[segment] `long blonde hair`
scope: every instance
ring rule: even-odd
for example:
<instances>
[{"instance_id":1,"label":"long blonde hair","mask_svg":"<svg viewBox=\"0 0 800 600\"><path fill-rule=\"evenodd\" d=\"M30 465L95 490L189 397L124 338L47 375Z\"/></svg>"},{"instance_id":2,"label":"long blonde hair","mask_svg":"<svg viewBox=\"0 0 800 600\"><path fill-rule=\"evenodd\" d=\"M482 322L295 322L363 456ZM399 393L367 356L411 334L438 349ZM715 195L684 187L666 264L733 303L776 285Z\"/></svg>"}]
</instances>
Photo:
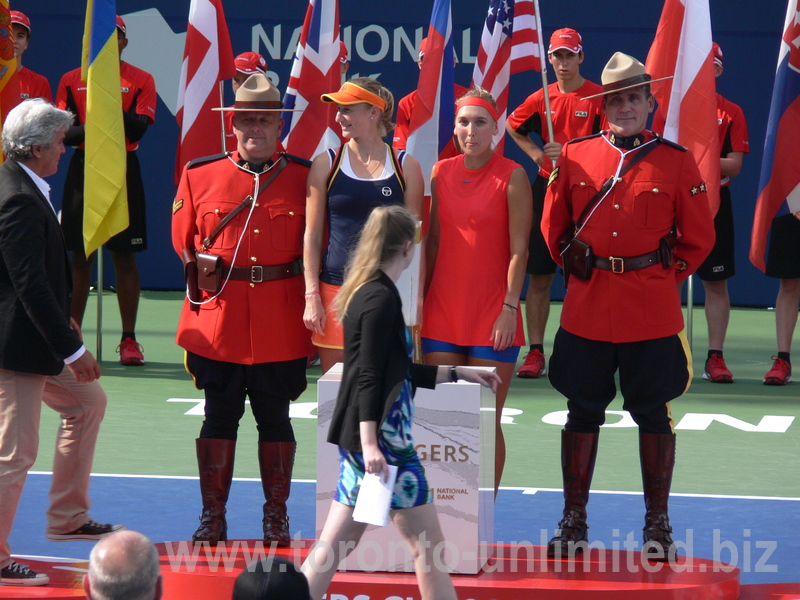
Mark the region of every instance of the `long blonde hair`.
<instances>
[{"instance_id":1,"label":"long blonde hair","mask_svg":"<svg viewBox=\"0 0 800 600\"><path fill-rule=\"evenodd\" d=\"M351 255L346 268L344 282L334 301L333 306L340 321L344 319L351 299L357 290L363 285L378 278L382 268L390 263L403 249L406 242L415 240L416 231L416 220L405 207L398 205L380 206L373 209L360 234L358 243Z\"/></svg>"}]
</instances>

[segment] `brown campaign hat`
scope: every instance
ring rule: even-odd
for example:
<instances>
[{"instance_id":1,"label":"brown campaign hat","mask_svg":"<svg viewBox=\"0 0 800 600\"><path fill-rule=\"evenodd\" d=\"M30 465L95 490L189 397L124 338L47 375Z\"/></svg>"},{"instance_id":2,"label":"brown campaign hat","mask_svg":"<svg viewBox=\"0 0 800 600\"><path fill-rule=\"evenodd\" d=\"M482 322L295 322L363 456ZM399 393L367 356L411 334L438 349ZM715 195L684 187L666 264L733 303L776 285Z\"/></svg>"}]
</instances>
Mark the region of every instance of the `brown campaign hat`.
<instances>
[{"instance_id":1,"label":"brown campaign hat","mask_svg":"<svg viewBox=\"0 0 800 600\"><path fill-rule=\"evenodd\" d=\"M280 98L280 93L267 76L258 72L247 78L236 92L234 106L215 108L211 110L222 111L277 111L290 110L283 108L283 103ZM291 111L300 111L300 109L291 109Z\"/></svg>"},{"instance_id":2,"label":"brown campaign hat","mask_svg":"<svg viewBox=\"0 0 800 600\"><path fill-rule=\"evenodd\" d=\"M620 52L616 52L604 67L601 77L603 92L582 98L584 100L660 81L672 78L672 76L663 77L655 80L647 73L644 65L635 58Z\"/></svg>"}]
</instances>

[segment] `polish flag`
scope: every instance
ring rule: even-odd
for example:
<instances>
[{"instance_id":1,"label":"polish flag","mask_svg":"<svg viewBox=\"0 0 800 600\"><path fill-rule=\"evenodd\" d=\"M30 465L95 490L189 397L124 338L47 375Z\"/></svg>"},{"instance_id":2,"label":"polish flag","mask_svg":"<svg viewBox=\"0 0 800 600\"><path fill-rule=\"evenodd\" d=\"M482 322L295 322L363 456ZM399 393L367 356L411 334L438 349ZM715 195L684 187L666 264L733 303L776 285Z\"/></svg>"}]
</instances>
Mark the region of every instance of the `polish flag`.
<instances>
[{"instance_id":1,"label":"polish flag","mask_svg":"<svg viewBox=\"0 0 800 600\"><path fill-rule=\"evenodd\" d=\"M710 13L708 0L665 0L661 18L646 63L647 72L653 79L675 76L670 80L654 83L651 89L656 98L663 128L654 121L653 128L666 138L687 147L693 154L707 187L712 214L716 214L719 207L720 151L716 109L717 103L713 61Z\"/></svg>"},{"instance_id":2,"label":"polish flag","mask_svg":"<svg viewBox=\"0 0 800 600\"><path fill-rule=\"evenodd\" d=\"M233 77L235 73L231 44L221 0L191 0L183 61L180 76L178 102L176 117L180 133L176 157L175 180L177 186L183 169L187 162L196 158L215 154L225 151L224 123L222 114L211 109L222 105L222 82Z\"/></svg>"}]
</instances>

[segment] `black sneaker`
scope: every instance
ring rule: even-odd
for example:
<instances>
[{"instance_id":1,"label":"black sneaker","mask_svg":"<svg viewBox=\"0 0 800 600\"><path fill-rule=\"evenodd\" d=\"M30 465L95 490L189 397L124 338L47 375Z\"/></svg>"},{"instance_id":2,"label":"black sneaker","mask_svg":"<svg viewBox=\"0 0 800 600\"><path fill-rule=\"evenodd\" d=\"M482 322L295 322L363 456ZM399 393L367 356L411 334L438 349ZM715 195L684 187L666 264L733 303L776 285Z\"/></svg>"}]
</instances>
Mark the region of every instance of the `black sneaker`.
<instances>
[{"instance_id":1,"label":"black sneaker","mask_svg":"<svg viewBox=\"0 0 800 600\"><path fill-rule=\"evenodd\" d=\"M49 532L46 536L49 541L76 541L80 540L89 541L96 541L114 532L126 529L124 525L101 524L91 519L81 527L71 532L62 534L50 534Z\"/></svg>"},{"instance_id":2,"label":"black sneaker","mask_svg":"<svg viewBox=\"0 0 800 600\"><path fill-rule=\"evenodd\" d=\"M8 566L3 568L0 572L0 584L5 585L28 586L40 586L50 584L49 576L45 574L38 574L25 566L12 561Z\"/></svg>"}]
</instances>

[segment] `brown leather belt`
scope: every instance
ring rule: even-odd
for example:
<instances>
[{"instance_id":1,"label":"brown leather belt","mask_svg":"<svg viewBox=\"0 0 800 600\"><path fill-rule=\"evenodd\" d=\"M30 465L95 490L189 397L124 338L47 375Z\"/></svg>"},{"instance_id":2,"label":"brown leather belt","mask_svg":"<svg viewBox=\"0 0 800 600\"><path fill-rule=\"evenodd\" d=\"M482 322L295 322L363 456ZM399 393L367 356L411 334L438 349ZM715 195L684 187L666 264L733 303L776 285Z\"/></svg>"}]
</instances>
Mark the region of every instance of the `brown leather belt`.
<instances>
[{"instance_id":1,"label":"brown leather belt","mask_svg":"<svg viewBox=\"0 0 800 600\"><path fill-rule=\"evenodd\" d=\"M238 280L249 281L253 283L258 283L292 277L301 274L303 270L302 259L299 258L294 261L285 264L265 266L259 265L255 265L248 267L222 267L222 279L228 278L234 280Z\"/></svg>"},{"instance_id":2,"label":"brown leather belt","mask_svg":"<svg viewBox=\"0 0 800 600\"><path fill-rule=\"evenodd\" d=\"M610 271L617 274L642 269L657 264L661 264L661 249L648 253L632 257L628 257L624 258L620 257L607 257L594 256L594 267L600 269Z\"/></svg>"}]
</instances>

